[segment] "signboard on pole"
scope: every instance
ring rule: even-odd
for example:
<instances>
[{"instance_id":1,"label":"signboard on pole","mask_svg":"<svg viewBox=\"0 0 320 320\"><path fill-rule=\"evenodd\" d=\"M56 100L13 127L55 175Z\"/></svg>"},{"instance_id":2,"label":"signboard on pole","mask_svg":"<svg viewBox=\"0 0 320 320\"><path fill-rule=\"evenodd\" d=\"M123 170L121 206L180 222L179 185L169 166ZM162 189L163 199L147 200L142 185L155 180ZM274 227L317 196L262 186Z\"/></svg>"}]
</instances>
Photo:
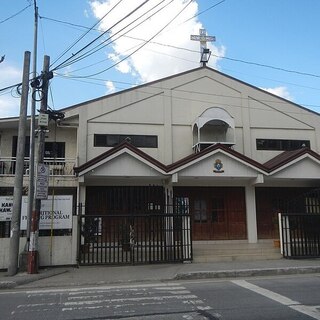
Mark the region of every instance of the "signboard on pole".
<instances>
[{"instance_id":1,"label":"signboard on pole","mask_svg":"<svg viewBox=\"0 0 320 320\"><path fill-rule=\"evenodd\" d=\"M39 230L61 229L72 229L72 219L73 195L57 195L55 196L49 196L47 200L42 200L41 203ZM0 199L0 221L11 221L13 202L13 197L7 196L2 196ZM22 200L21 217L21 221L20 230L27 230L27 219L28 197L23 195Z\"/></svg>"},{"instance_id":2,"label":"signboard on pole","mask_svg":"<svg viewBox=\"0 0 320 320\"><path fill-rule=\"evenodd\" d=\"M35 198L40 200L47 199L48 197L49 176L49 166L42 163L39 163L37 167L37 171L36 188L36 193Z\"/></svg>"},{"instance_id":3,"label":"signboard on pole","mask_svg":"<svg viewBox=\"0 0 320 320\"><path fill-rule=\"evenodd\" d=\"M38 126L42 126L46 127L48 126L49 118L48 114L44 113L42 113L40 112L38 116Z\"/></svg>"}]
</instances>

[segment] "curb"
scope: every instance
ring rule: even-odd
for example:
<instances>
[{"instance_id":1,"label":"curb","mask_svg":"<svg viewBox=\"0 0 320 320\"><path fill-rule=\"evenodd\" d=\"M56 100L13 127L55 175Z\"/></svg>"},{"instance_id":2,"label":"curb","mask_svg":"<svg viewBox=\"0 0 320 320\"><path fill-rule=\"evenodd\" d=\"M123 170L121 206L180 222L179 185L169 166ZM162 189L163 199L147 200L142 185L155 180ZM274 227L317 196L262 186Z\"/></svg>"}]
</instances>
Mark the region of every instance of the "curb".
<instances>
[{"instance_id":1,"label":"curb","mask_svg":"<svg viewBox=\"0 0 320 320\"><path fill-rule=\"evenodd\" d=\"M215 271L204 271L196 272L180 273L175 276L174 280L183 280L202 279L206 279L215 278L217 279L226 278L249 277L262 276L287 275L300 274L307 274L320 273L320 267L309 266L311 267L296 267L276 268L254 269L231 270Z\"/></svg>"},{"instance_id":2,"label":"curb","mask_svg":"<svg viewBox=\"0 0 320 320\"><path fill-rule=\"evenodd\" d=\"M260 268L243 269L233 270L202 271L181 272L169 278L157 279L157 281L166 281L189 280L214 279L249 277L285 275L310 274L320 273L320 266L306 266L304 267ZM68 269L51 269L42 271L41 273L32 275L28 274L21 274L11 277L2 277L0 281L0 290L12 289L18 286L26 284L65 273L70 272ZM103 281L99 281L87 283L83 282L79 283L75 282L69 285L75 286L88 285L95 285L119 284L140 282L142 280L130 280ZM154 281L154 279L146 279L142 281L144 282Z\"/></svg>"},{"instance_id":3,"label":"curb","mask_svg":"<svg viewBox=\"0 0 320 320\"><path fill-rule=\"evenodd\" d=\"M68 270L64 269L54 269L50 270L45 270L40 273L36 274L18 274L12 277L8 277L8 280L0 280L0 290L7 289L11 289L17 287L17 286L25 284L39 280L52 277L56 275L62 274L68 272Z\"/></svg>"}]
</instances>

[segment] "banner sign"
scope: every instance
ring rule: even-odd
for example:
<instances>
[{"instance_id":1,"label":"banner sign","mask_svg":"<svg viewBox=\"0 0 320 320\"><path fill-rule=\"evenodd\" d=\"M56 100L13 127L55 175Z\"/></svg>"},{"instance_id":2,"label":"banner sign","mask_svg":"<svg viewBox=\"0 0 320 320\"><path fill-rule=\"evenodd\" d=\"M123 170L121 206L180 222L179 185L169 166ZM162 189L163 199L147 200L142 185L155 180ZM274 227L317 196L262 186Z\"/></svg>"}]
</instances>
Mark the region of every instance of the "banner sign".
<instances>
[{"instance_id":1,"label":"banner sign","mask_svg":"<svg viewBox=\"0 0 320 320\"><path fill-rule=\"evenodd\" d=\"M55 196L49 196L47 200L42 200L41 203L39 230L61 229L72 229L72 217L73 195L57 195ZM0 221L11 221L13 205L13 196L0 196ZM27 230L27 219L28 197L23 195L22 200L21 217L21 221L20 230Z\"/></svg>"},{"instance_id":2,"label":"banner sign","mask_svg":"<svg viewBox=\"0 0 320 320\"><path fill-rule=\"evenodd\" d=\"M13 197L7 196L6 197L2 196L1 198L0 196L0 221L11 221L12 212L13 202Z\"/></svg>"}]
</instances>

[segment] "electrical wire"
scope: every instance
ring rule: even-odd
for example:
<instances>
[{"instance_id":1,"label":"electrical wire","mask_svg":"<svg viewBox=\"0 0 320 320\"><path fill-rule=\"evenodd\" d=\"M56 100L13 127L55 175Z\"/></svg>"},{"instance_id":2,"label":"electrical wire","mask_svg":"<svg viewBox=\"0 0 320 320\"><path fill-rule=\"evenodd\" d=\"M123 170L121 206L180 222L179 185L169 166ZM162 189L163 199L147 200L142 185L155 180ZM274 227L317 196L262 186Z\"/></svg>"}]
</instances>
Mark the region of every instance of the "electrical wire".
<instances>
[{"instance_id":1,"label":"electrical wire","mask_svg":"<svg viewBox=\"0 0 320 320\"><path fill-rule=\"evenodd\" d=\"M84 26L82 25L76 24L69 22L60 20L39 15L39 18L42 19L46 20L63 24L68 25L74 27L75 27L92 31L102 31L97 28Z\"/></svg>"},{"instance_id":2,"label":"electrical wire","mask_svg":"<svg viewBox=\"0 0 320 320\"><path fill-rule=\"evenodd\" d=\"M100 32L101 30L97 28L88 27L83 25L73 23L66 21L64 21L57 19L39 15L39 18L42 19L46 20L63 24L68 25L72 27L90 30L91 31L93 30L98 31ZM193 16L184 21L183 23L187 22L192 19L203 14L208 11L221 4L227 0L223 0L218 3L217 3ZM141 38L140 40L142 40Z\"/></svg>"},{"instance_id":3,"label":"electrical wire","mask_svg":"<svg viewBox=\"0 0 320 320\"><path fill-rule=\"evenodd\" d=\"M22 82L6 87L0 89L0 93L4 91L14 89L12 88L18 87L22 85Z\"/></svg>"},{"instance_id":4,"label":"electrical wire","mask_svg":"<svg viewBox=\"0 0 320 320\"><path fill-rule=\"evenodd\" d=\"M114 27L129 17L138 10L142 7L148 2L151 0L145 0L143 3L138 6L132 11L125 16L117 22L111 27L106 30L101 34L79 50L74 54L61 63L56 67L53 70L53 71L62 68L63 65L70 60L76 56L90 46L108 32Z\"/></svg>"},{"instance_id":5,"label":"electrical wire","mask_svg":"<svg viewBox=\"0 0 320 320\"><path fill-rule=\"evenodd\" d=\"M284 68L277 67L264 64L238 59L227 57L226 57L213 54L212 55L222 59L226 59L231 61L249 64L254 65L261 67L270 68L280 71L290 72L291 73L295 73L301 75L311 76L319 78L320 77L319 75L303 72L293 70L289 70ZM154 43L159 45L172 47L177 49L190 51L194 52L198 52L196 51L185 48L174 46L168 44L164 44L146 40L136 38L134 39L145 41L150 43ZM14 85L4 88L0 89L0 93L8 89L21 85L21 83ZM211 8L211 7L206 10L205 10L200 13L199 14L203 13ZM225 1L226 0L224 0L215 5L213 6L215 6ZM62 21L55 20L55 21L60 22ZM78 25L76 26L82 27L82 26ZM312 105L307 105L310 106L314 106ZM50 20L50 18L46 19ZM317 90L319 89L313 88ZM317 107L319 106L315 106L313 107ZM28 6L24 9L25 10Z\"/></svg>"},{"instance_id":6,"label":"electrical wire","mask_svg":"<svg viewBox=\"0 0 320 320\"><path fill-rule=\"evenodd\" d=\"M31 4L29 4L29 5L22 9L16 13L1 21L0 20L0 24L1 24L15 17L23 12L31 6Z\"/></svg>"},{"instance_id":7,"label":"electrical wire","mask_svg":"<svg viewBox=\"0 0 320 320\"><path fill-rule=\"evenodd\" d=\"M169 25L189 6L194 0L190 0L183 8L183 9L178 12L171 20L148 40L131 53L111 66L103 70L90 75L82 76L77 76L77 78L84 78L89 76L89 77L98 75L107 71L113 68L121 63L126 60L138 51L140 50L153 39L157 36Z\"/></svg>"},{"instance_id":8,"label":"electrical wire","mask_svg":"<svg viewBox=\"0 0 320 320\"><path fill-rule=\"evenodd\" d=\"M202 11L195 15L190 18L189 18L182 23L184 23L189 21L196 17L197 17L214 8L226 1L227 0L223 0L217 3Z\"/></svg>"},{"instance_id":9,"label":"electrical wire","mask_svg":"<svg viewBox=\"0 0 320 320\"><path fill-rule=\"evenodd\" d=\"M121 31L127 27L124 27L116 33L114 34L102 43L97 46L91 50L97 49L94 51L89 52L91 53L84 54L76 60L77 59L73 60L74 63L87 57L93 54L102 49L106 46L114 42L120 38L121 37L126 35L124 34L115 39L114 39L106 44L105 43ZM149 19L157 13L169 5L172 1L166 5L156 12L151 15L137 25L126 32L127 33L131 31L135 28L140 25L145 21ZM227 0L224 0L210 7L196 15L190 18L185 21L186 22L195 17L213 8ZM132 39L146 42L146 40L127 36L127 37ZM150 11L154 8L160 4L160 3L148 11L146 13ZM99 63L95 63L90 65L91 66L98 64ZM137 21L140 17L133 21L133 22ZM150 41L150 43L155 43L151 41ZM105 61L104 59L100 62ZM132 24L131 22L129 25ZM162 32L158 33L161 34Z\"/></svg>"},{"instance_id":10,"label":"electrical wire","mask_svg":"<svg viewBox=\"0 0 320 320\"><path fill-rule=\"evenodd\" d=\"M178 89L174 89L175 92L178 92L192 94L193 98L196 95L218 97L222 98L239 100L244 101L253 100L249 97L238 97L230 95L226 95L213 93L194 91ZM145 85L149 88L161 90L170 90L172 89L163 86L159 86L152 84L145 83L138 86L138 88L132 88L136 91L142 93L150 94L150 92L144 91L139 88ZM281 99L277 101L264 99L259 99L259 102L266 103L286 104L289 103L297 104L297 103L287 100L279 96L273 95ZM100 81L104 82L109 81L116 83L127 85L131 88L134 83L119 81L112 80L108 79L94 78L90 77L89 80ZM72 77L72 78L63 75L57 74L59 77L75 81L103 86L105 87L105 85L76 78ZM188 101L201 102L201 103L208 102L208 100L204 100L192 98L187 98L175 96L174 98L181 99ZM307 106L311 107L320 108L320 105L298 104L302 106ZM241 105L236 105L228 103L224 104L219 102L219 104L227 105L235 107L242 107ZM269 110L266 109L250 107L251 109L264 110ZM274 95L262 89L259 89L269 94ZM123 87L119 89L128 89L128 87ZM290 112L294 114L294 112Z\"/></svg>"},{"instance_id":11,"label":"electrical wire","mask_svg":"<svg viewBox=\"0 0 320 320\"><path fill-rule=\"evenodd\" d=\"M55 110L54 98L53 97L53 92L51 83L49 83L49 89L50 97L52 104L52 108L49 109L54 110Z\"/></svg>"},{"instance_id":12,"label":"electrical wire","mask_svg":"<svg viewBox=\"0 0 320 320\"><path fill-rule=\"evenodd\" d=\"M254 65L256 66L268 68L272 69L289 73L292 73L300 75L318 78L320 78L320 75L294 70L292 70L280 67L264 64L255 62L238 59L222 56L221 56L211 53L211 55L219 58L232 61L239 62L246 64Z\"/></svg>"},{"instance_id":13,"label":"electrical wire","mask_svg":"<svg viewBox=\"0 0 320 320\"><path fill-rule=\"evenodd\" d=\"M59 60L69 51L78 43L92 30L100 23L101 23L103 19L119 5L123 0L119 0L109 11L105 14L91 27L82 35L72 44L65 50L64 50L62 54L60 54L56 60L52 63L50 67L52 66Z\"/></svg>"},{"instance_id":14,"label":"electrical wire","mask_svg":"<svg viewBox=\"0 0 320 320\"><path fill-rule=\"evenodd\" d=\"M165 8L175 0L172 0L161 8L156 11L133 27L125 32L125 34L119 35L116 39L112 39L113 38L122 31L132 24L140 19L146 14L153 10L162 3L167 0L162 0L162 1L147 11L137 18L131 22L126 26L119 30L101 43L87 52L80 56L76 59L73 60L63 68L84 59L104 48L117 40L122 37L127 33L131 31L136 28L159 12ZM135 47L125 50L127 51L135 48L137 46L133 46ZM108 42L106 41L110 40L111 38L112 40Z\"/></svg>"},{"instance_id":15,"label":"electrical wire","mask_svg":"<svg viewBox=\"0 0 320 320\"><path fill-rule=\"evenodd\" d=\"M275 66L246 60L223 56L211 53L211 55L216 57L217 58L247 64L272 69L289 73L292 73L300 75L318 78L320 78L320 75L312 73L295 70ZM200 53L200 51L172 45L153 41L150 41L143 39L135 37L124 35L126 37L136 40L148 42L154 44L156 44L160 46L164 46L174 48L174 49L187 51L189 52ZM48 19L53 20L57 22L64 23L68 23L66 22L58 21L53 19L47 18L45 19ZM85 27L83 26L83 28L87 28Z\"/></svg>"}]
</instances>

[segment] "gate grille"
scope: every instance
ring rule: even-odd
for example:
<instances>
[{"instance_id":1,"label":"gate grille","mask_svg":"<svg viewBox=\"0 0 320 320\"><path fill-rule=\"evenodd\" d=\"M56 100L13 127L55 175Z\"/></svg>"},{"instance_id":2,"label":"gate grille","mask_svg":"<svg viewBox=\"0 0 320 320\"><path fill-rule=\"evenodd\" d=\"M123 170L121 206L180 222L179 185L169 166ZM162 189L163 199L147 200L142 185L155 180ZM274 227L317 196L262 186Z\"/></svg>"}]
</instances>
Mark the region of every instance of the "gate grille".
<instances>
[{"instance_id":1,"label":"gate grille","mask_svg":"<svg viewBox=\"0 0 320 320\"><path fill-rule=\"evenodd\" d=\"M281 235L283 256L287 258L309 258L320 257L320 189L318 188L309 191L287 202L285 209L285 213L281 213Z\"/></svg>"},{"instance_id":2,"label":"gate grille","mask_svg":"<svg viewBox=\"0 0 320 320\"><path fill-rule=\"evenodd\" d=\"M80 222L80 242L79 265L108 264L112 265L131 264L138 264L192 261L192 248L190 218L188 214L150 214L146 215L89 215L79 216Z\"/></svg>"},{"instance_id":3,"label":"gate grille","mask_svg":"<svg viewBox=\"0 0 320 320\"><path fill-rule=\"evenodd\" d=\"M281 228L282 240L283 256L287 258L301 258L320 257L320 214L281 214Z\"/></svg>"}]
</instances>

